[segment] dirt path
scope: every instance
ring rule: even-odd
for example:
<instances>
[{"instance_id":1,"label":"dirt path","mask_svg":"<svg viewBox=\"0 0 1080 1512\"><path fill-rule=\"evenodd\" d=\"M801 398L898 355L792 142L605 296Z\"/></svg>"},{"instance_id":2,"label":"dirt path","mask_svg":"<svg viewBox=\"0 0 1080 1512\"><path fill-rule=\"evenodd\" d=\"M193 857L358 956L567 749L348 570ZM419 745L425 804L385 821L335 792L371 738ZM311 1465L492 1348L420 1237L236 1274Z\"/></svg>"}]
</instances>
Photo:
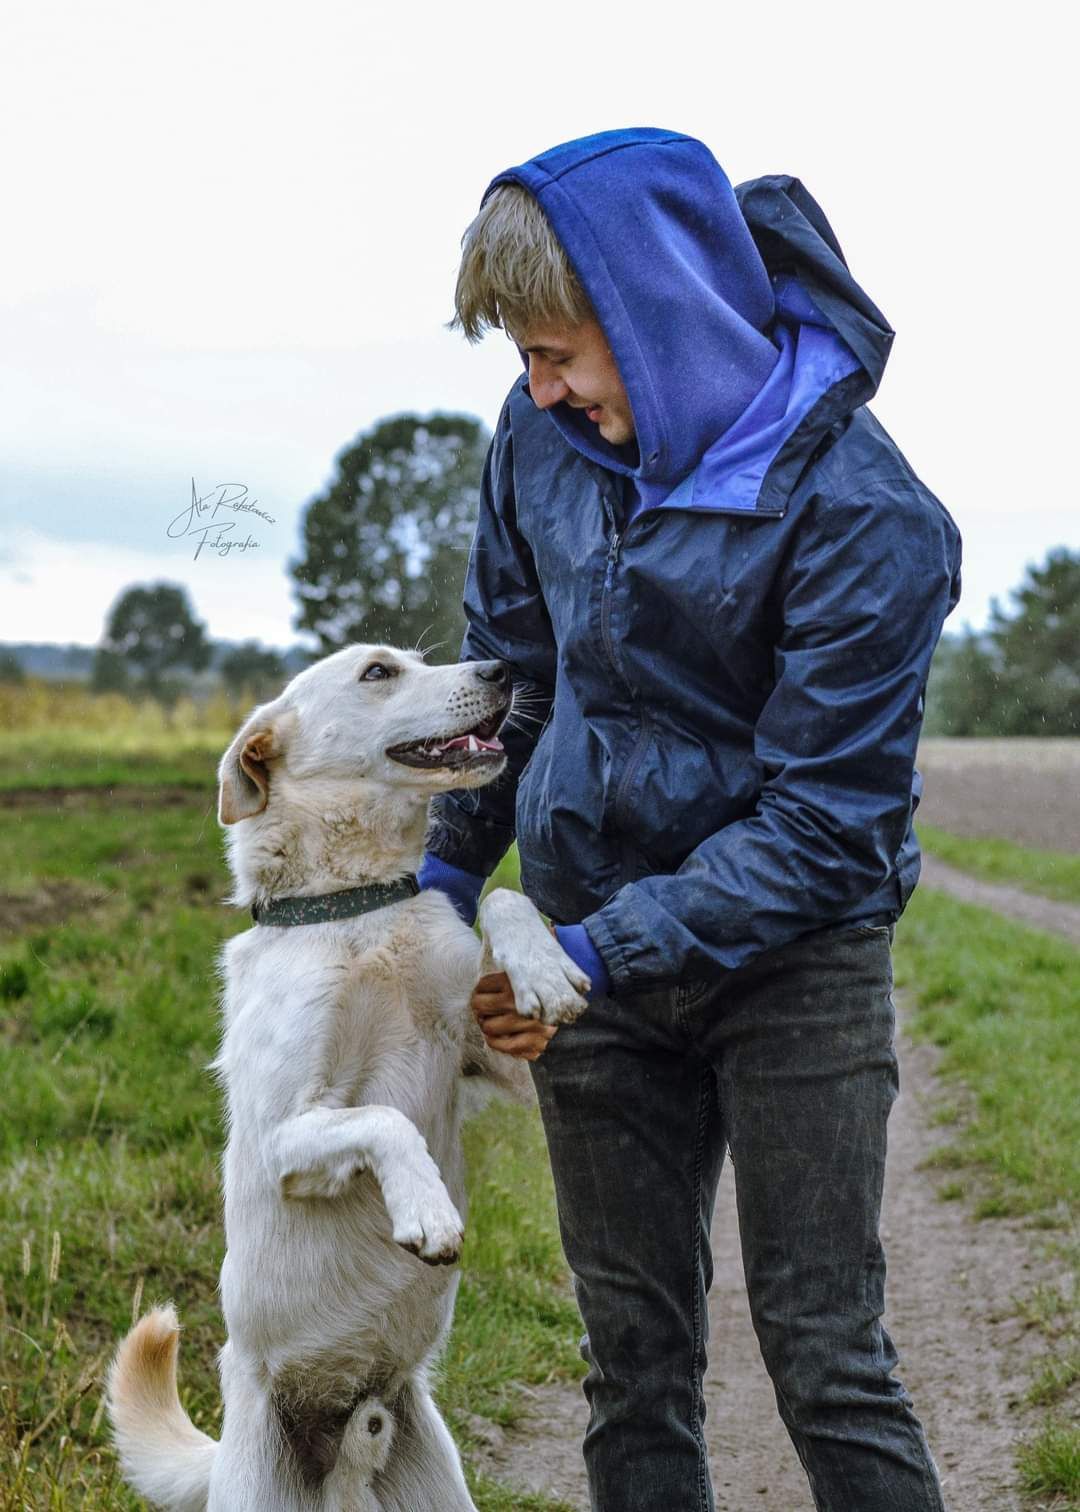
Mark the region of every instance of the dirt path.
<instances>
[{"instance_id":1,"label":"dirt path","mask_svg":"<svg viewBox=\"0 0 1080 1512\"><path fill-rule=\"evenodd\" d=\"M929 1123L926 1103L934 1101L933 1051L901 1038L902 1092L890 1118L890 1151L883 1227L890 1271L886 1322L902 1358L899 1371L926 1426L945 1486L950 1512L1018 1512L1012 1459L1019 1427L1016 1405L1027 1383L1025 1360L1034 1343L1014 1315L1012 1299L1039 1280L1029 1235L1010 1222L976 1225L958 1203L938 1200L938 1179L919 1167L940 1138ZM707 1433L718 1512L812 1512L812 1502L799 1464L779 1420L749 1319L738 1248L731 1169L721 1183L713 1232L716 1272L710 1299L710 1368L706 1379ZM579 1445L588 1412L579 1385L538 1391L525 1421L511 1433L496 1435L485 1467L506 1484L559 1497L574 1508L589 1508Z\"/></svg>"},{"instance_id":2,"label":"dirt path","mask_svg":"<svg viewBox=\"0 0 1080 1512\"><path fill-rule=\"evenodd\" d=\"M948 865L931 855L923 854L920 886L943 891L956 898L1001 913L1031 927L1038 927L1063 936L1075 944L1080 945L1080 906L1060 902L1033 894L1011 886L991 883L973 877Z\"/></svg>"},{"instance_id":3,"label":"dirt path","mask_svg":"<svg viewBox=\"0 0 1080 1512\"><path fill-rule=\"evenodd\" d=\"M111 808L121 805L142 808L180 807L202 802L211 807L217 799L214 790L205 786L187 786L176 784L128 784L94 784L63 786L21 787L0 789L0 809L51 807L81 809L106 806Z\"/></svg>"}]
</instances>

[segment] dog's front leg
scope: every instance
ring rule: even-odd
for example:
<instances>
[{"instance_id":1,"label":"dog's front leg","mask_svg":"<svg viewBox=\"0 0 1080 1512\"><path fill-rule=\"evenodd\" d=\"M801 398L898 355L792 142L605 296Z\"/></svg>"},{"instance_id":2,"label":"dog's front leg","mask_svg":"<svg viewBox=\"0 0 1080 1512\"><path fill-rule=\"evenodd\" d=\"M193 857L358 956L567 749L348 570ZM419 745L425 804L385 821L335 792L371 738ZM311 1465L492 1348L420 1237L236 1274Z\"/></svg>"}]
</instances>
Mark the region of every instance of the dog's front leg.
<instances>
[{"instance_id":1,"label":"dog's front leg","mask_svg":"<svg viewBox=\"0 0 1080 1512\"><path fill-rule=\"evenodd\" d=\"M565 1023L577 1018L585 1008L590 981L547 929L536 907L524 896L506 889L495 889L483 902L478 913L484 940L482 967L483 972L502 971L509 977L518 1014L548 1024Z\"/></svg>"},{"instance_id":2,"label":"dog's front leg","mask_svg":"<svg viewBox=\"0 0 1080 1512\"><path fill-rule=\"evenodd\" d=\"M269 1156L285 1198L334 1197L340 1194L357 1173L370 1169L379 1185L392 1225L394 1241L431 1264L455 1264L461 1248L463 1224L419 1130L402 1112L390 1106L375 1105L351 1108L313 1108L280 1124L272 1137Z\"/></svg>"}]
</instances>

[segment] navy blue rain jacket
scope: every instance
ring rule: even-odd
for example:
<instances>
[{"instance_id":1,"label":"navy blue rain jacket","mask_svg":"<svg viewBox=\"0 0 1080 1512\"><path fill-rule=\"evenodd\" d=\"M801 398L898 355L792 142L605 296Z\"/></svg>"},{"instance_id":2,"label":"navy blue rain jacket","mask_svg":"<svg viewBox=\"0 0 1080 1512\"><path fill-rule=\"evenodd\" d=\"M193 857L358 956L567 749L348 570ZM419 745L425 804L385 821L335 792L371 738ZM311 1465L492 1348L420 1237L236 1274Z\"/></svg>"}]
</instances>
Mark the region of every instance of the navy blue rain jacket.
<instances>
[{"instance_id":1,"label":"navy blue rain jacket","mask_svg":"<svg viewBox=\"0 0 1080 1512\"><path fill-rule=\"evenodd\" d=\"M462 659L506 658L530 698L529 717L504 734L509 770L491 787L438 799L428 849L449 865L487 876L516 835L525 893L558 923L583 923L617 994L691 978L713 978L816 928L897 917L916 883L920 857L911 822L919 785L914 765L930 657L959 591L960 539L954 523L865 406L881 377L894 332L851 276L828 221L798 180L775 175L732 187L703 144L675 133L640 128L571 142L502 175L536 194L590 299L615 357L634 415L638 445L611 447L577 408L537 409L523 377L510 391L488 455L464 598L468 627Z\"/></svg>"}]
</instances>

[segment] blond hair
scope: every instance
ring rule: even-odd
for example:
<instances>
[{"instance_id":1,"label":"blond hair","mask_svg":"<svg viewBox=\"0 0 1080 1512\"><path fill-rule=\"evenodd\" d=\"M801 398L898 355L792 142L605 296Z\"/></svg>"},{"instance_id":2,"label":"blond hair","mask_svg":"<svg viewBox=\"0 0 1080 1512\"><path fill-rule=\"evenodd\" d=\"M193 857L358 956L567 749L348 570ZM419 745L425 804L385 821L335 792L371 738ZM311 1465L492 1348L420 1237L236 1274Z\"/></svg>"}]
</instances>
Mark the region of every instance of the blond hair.
<instances>
[{"instance_id":1,"label":"blond hair","mask_svg":"<svg viewBox=\"0 0 1080 1512\"><path fill-rule=\"evenodd\" d=\"M516 337L537 326L569 327L594 317L592 307L549 222L533 194L510 181L494 188L462 238L462 258L455 290L455 313L449 328L462 330L469 342L478 342L487 330L502 328Z\"/></svg>"}]
</instances>

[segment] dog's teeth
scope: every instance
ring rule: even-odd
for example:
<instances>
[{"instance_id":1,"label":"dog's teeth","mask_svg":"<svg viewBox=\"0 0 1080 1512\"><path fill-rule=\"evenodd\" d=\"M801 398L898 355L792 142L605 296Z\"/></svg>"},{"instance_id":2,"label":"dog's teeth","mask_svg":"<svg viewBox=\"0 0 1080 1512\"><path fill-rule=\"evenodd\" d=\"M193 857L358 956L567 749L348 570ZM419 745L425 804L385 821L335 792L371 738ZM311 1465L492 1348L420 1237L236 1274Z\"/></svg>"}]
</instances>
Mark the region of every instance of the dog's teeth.
<instances>
[{"instance_id":1,"label":"dog's teeth","mask_svg":"<svg viewBox=\"0 0 1080 1512\"><path fill-rule=\"evenodd\" d=\"M467 748L470 753L479 751L480 747L479 743L475 737L470 734L468 738L468 744Z\"/></svg>"}]
</instances>

